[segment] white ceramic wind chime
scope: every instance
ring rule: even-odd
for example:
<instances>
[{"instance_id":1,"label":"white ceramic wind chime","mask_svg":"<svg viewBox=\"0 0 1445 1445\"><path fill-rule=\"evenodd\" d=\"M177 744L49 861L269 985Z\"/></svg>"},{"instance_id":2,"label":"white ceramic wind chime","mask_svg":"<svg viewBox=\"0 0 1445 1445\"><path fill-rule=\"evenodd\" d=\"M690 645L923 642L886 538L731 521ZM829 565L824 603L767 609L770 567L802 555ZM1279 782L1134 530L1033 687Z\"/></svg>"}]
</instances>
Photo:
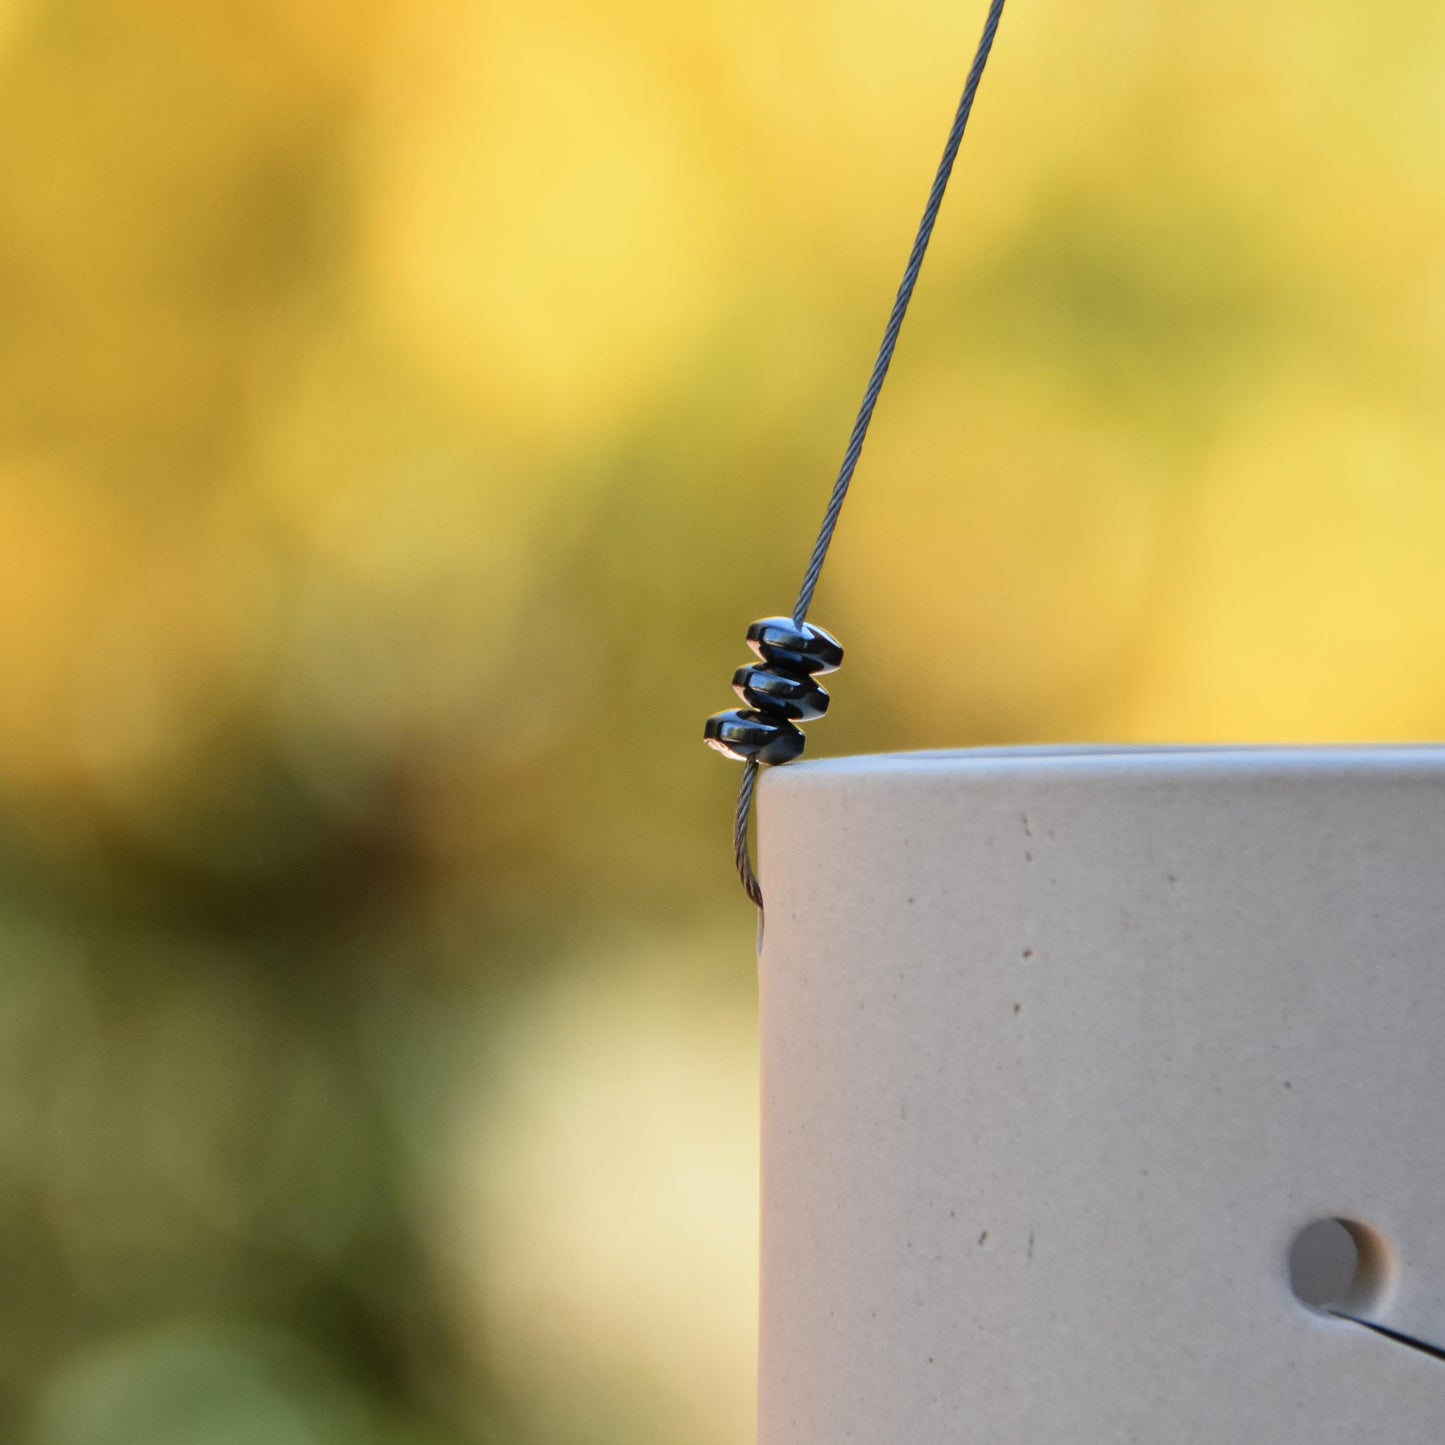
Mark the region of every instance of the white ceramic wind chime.
<instances>
[{"instance_id":1,"label":"white ceramic wind chime","mask_svg":"<svg viewBox=\"0 0 1445 1445\"><path fill-rule=\"evenodd\" d=\"M1032 748L847 758L780 768L803 751L798 722L821 716L829 700L816 678L842 662L842 648L805 619L1004 5L994 1L795 613L748 630L757 661L734 678L746 707L708 720L707 741L746 764L734 840L747 891L762 904L747 842L755 782L768 913L760 960L763 1076L763 1190L760 1445L1364 1445L1445 1443L1445 748Z\"/></svg>"}]
</instances>

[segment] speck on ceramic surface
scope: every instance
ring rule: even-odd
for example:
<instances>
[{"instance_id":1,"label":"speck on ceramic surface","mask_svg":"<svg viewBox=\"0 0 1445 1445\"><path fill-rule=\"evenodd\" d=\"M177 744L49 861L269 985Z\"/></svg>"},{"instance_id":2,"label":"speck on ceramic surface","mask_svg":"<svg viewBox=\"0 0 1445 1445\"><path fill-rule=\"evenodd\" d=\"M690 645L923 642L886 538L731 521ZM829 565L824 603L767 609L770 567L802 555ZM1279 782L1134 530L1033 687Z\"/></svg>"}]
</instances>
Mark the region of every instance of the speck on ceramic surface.
<instances>
[{"instance_id":1,"label":"speck on ceramic surface","mask_svg":"<svg viewBox=\"0 0 1445 1445\"><path fill-rule=\"evenodd\" d=\"M1117 1445L1438 1445L1445 1436L1445 1361L1381 1333L1445 1345L1445 748L1026 750L834 760L767 773L760 791L760 854L768 906L762 977L764 1176L760 1445ZM1345 1289L1356 1324L1300 1302L1291 1286L1291 1248L1312 1220L1355 1220L1377 1244L1366 1287Z\"/></svg>"}]
</instances>

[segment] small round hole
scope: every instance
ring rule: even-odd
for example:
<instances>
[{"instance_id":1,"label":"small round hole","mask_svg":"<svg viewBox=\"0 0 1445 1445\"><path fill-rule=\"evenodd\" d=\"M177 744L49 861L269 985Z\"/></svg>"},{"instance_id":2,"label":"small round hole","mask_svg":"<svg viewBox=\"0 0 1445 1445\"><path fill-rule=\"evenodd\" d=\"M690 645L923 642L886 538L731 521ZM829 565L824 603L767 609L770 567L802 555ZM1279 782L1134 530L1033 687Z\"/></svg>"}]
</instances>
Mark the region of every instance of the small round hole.
<instances>
[{"instance_id":1,"label":"small round hole","mask_svg":"<svg viewBox=\"0 0 1445 1445\"><path fill-rule=\"evenodd\" d=\"M1326 1312L1343 1312L1364 1309L1379 1296L1388 1278L1390 1253L1382 1237L1367 1226L1346 1218L1319 1219L1305 1226L1295 1237L1289 1252L1289 1282L1298 1301L1313 1309Z\"/></svg>"}]
</instances>

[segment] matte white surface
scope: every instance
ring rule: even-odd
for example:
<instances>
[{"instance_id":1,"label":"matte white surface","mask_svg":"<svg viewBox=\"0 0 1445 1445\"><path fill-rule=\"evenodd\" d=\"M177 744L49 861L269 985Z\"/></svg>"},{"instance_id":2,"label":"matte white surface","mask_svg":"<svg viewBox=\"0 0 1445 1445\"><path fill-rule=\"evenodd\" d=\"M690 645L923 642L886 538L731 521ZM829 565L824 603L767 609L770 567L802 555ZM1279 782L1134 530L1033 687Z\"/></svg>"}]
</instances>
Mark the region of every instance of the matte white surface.
<instances>
[{"instance_id":1,"label":"matte white surface","mask_svg":"<svg viewBox=\"0 0 1445 1445\"><path fill-rule=\"evenodd\" d=\"M1170 1445L1441 1445L1445 1440L1445 1363L1298 1304L1287 1283L1290 1240L1312 1219L1341 1215L1372 1225L1393 1245L1392 1277L1371 1315L1390 1328L1445 1346L1445 749L1034 750L871 757L799 764L766 772L760 791L760 862L768 912L761 964L763 1052L763 1244L760 1445Z\"/></svg>"}]
</instances>

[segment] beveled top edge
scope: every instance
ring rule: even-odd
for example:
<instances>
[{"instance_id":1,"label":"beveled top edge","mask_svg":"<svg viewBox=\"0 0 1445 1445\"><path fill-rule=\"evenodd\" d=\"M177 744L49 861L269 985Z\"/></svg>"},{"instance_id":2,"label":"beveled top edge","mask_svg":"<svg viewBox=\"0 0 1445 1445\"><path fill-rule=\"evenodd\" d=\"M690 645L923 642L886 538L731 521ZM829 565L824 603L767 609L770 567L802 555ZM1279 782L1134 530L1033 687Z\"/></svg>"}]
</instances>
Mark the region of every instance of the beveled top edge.
<instances>
[{"instance_id":1,"label":"beveled top edge","mask_svg":"<svg viewBox=\"0 0 1445 1445\"><path fill-rule=\"evenodd\" d=\"M1206 774L1357 774L1445 772L1445 743L1393 743L1389 744L1121 744L1037 745L869 754L810 760L765 770L768 786L807 785L808 779L843 778L858 780L906 775L966 777L997 774L1179 776Z\"/></svg>"}]
</instances>

